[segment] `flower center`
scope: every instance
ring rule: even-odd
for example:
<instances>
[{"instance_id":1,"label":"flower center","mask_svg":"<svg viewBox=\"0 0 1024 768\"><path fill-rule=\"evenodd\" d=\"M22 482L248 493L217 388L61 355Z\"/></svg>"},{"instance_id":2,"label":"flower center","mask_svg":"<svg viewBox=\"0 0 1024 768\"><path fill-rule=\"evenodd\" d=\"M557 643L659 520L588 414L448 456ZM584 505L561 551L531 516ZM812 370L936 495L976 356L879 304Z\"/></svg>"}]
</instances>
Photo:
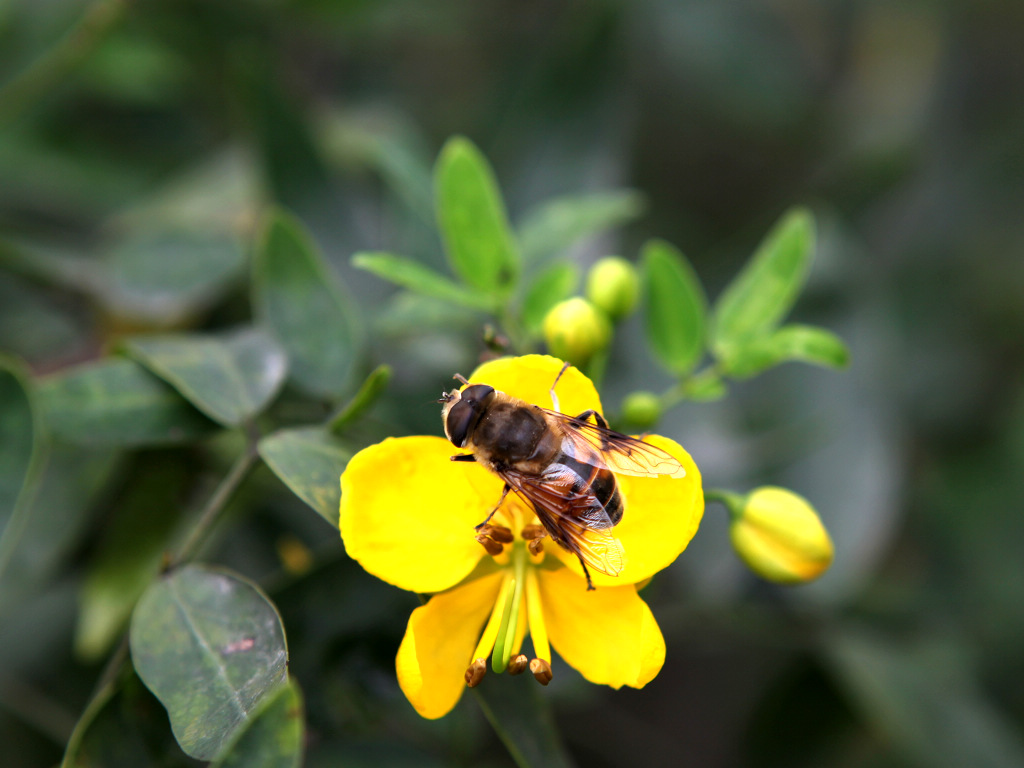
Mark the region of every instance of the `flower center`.
<instances>
[{"instance_id":1,"label":"flower center","mask_svg":"<svg viewBox=\"0 0 1024 768\"><path fill-rule=\"evenodd\" d=\"M550 650L547 638L534 559L542 552L543 527L534 525L524 527L520 538L516 538L508 527L488 525L478 531L477 539L491 555L501 554L508 545L510 558L505 568L504 578L490 618L484 630L465 675L467 686L474 687L482 681L486 671L486 657L490 655L492 669L498 673L507 671L511 674L519 674L529 668L537 680L546 686L551 679ZM520 651L528 631L531 636L536 658L530 659Z\"/></svg>"}]
</instances>

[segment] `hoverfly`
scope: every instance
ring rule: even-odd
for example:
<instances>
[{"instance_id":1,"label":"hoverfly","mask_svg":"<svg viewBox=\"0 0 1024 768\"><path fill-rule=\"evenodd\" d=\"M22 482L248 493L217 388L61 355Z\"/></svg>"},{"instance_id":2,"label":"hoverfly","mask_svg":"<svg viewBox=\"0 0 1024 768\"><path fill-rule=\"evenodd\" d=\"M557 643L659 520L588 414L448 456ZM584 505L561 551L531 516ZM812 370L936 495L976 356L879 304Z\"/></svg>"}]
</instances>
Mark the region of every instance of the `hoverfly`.
<instances>
[{"instance_id":1,"label":"hoverfly","mask_svg":"<svg viewBox=\"0 0 1024 768\"><path fill-rule=\"evenodd\" d=\"M560 413L555 387L568 366L567 362L550 388L553 410L543 408L496 390L487 384L471 384L459 374L454 377L467 386L441 394L442 416L446 436L455 446L470 452L452 456L452 461L476 461L505 481L500 500L477 529L484 527L501 506L509 492L514 492L532 506L545 531L555 542L579 558L590 591L594 589L588 567L614 577L622 571L626 559L621 543L610 531L623 517L624 504L615 475L684 477L685 471L679 461L661 448L610 429L601 414L589 409L575 417Z\"/></svg>"}]
</instances>

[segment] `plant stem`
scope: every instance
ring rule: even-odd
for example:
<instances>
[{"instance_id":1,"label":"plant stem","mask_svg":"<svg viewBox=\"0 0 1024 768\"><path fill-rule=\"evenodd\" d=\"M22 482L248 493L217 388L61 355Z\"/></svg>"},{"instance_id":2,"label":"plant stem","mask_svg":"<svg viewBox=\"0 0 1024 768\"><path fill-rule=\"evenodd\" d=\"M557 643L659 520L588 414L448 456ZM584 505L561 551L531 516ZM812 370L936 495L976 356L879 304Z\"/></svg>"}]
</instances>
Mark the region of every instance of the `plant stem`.
<instances>
[{"instance_id":1,"label":"plant stem","mask_svg":"<svg viewBox=\"0 0 1024 768\"><path fill-rule=\"evenodd\" d=\"M243 454L238 457L228 473L214 492L185 542L169 560L168 568L172 568L192 558L195 554L209 530L217 520L233 494L257 460L258 456L255 442L250 439Z\"/></svg>"},{"instance_id":2,"label":"plant stem","mask_svg":"<svg viewBox=\"0 0 1024 768\"><path fill-rule=\"evenodd\" d=\"M52 89L81 63L96 47L106 34L122 16L128 5L129 0L99 0L86 10L80 19L64 37L0 88L0 123L11 121L38 96Z\"/></svg>"}]
</instances>

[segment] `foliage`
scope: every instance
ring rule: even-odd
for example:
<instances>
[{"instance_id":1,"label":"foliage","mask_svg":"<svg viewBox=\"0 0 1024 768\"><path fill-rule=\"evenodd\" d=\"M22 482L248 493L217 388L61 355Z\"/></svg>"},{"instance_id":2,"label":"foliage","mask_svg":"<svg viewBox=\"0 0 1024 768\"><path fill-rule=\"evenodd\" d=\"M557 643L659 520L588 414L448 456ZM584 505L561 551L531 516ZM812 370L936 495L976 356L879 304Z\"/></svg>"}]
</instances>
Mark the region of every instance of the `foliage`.
<instances>
[{"instance_id":1,"label":"foliage","mask_svg":"<svg viewBox=\"0 0 1024 768\"><path fill-rule=\"evenodd\" d=\"M1019 672L1024 619L1017 576L1022 418L1018 127L1010 100L1021 55L1007 0L959 9L942 5L685 3L552 4L526 13L457 4L423 10L401 0L373 3L80 0L9 4L0 13L0 645L0 734L10 766L268 765L629 764L643 742L652 764L677 765L680 753L703 765L1020 765L1024 760ZM815 584L785 589L754 580L729 550L728 515L713 505L687 554L644 589L668 641L667 666L643 691L605 692L563 673L544 691L493 675L438 723L419 720L397 690L393 660L415 600L366 574L345 556L338 534L339 476L357 450L393 435L439 434L437 390L494 354L547 349L545 320L567 302L614 314L583 363L616 427L666 433L690 449L710 486L787 485L813 502L836 547L833 568ZM593 265L613 253L635 269L639 305L593 285Z\"/></svg>"}]
</instances>

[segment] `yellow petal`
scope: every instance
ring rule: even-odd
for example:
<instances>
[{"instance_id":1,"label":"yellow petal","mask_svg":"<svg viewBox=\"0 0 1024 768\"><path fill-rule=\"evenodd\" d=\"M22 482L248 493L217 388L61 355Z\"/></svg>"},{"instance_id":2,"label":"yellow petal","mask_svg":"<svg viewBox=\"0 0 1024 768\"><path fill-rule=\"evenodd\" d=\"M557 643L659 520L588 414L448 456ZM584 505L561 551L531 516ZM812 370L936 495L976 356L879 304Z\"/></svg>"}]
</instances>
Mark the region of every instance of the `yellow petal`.
<instances>
[{"instance_id":1,"label":"yellow petal","mask_svg":"<svg viewBox=\"0 0 1024 768\"><path fill-rule=\"evenodd\" d=\"M545 408L552 408L550 389L563 366L563 361L547 355L528 355L519 357L507 357L487 362L478 367L468 379L474 383L485 383L505 393ZM571 415L577 415L588 409L601 410L600 398L591 381L575 367L569 367L559 380L556 390L562 412Z\"/></svg>"},{"instance_id":2,"label":"yellow petal","mask_svg":"<svg viewBox=\"0 0 1024 768\"><path fill-rule=\"evenodd\" d=\"M618 576L608 576L591 570L593 582L597 587L633 584L646 580L672 563L684 550L696 532L703 514L704 502L700 472L688 453L676 441L657 435L648 435L645 440L667 451L681 462L686 473L684 478L616 476L625 502L625 510L622 520L611 532L622 543L626 562ZM583 574L576 556L553 544L548 544L547 549L557 555L561 561L578 574Z\"/></svg>"},{"instance_id":3,"label":"yellow petal","mask_svg":"<svg viewBox=\"0 0 1024 768\"><path fill-rule=\"evenodd\" d=\"M341 478L340 530L347 552L370 573L401 588L430 594L452 587L470 573L485 552L474 538L474 526L482 520L500 495L501 481L476 464L450 462L450 456L458 451L444 438L424 436L389 439L360 451L351 460Z\"/></svg>"},{"instance_id":4,"label":"yellow petal","mask_svg":"<svg viewBox=\"0 0 1024 768\"><path fill-rule=\"evenodd\" d=\"M579 671L589 681L618 688L624 685L640 688L654 678L663 666L666 643L650 610L632 585L617 587L601 587L589 592L583 579L565 568L542 569L538 570L544 618L550 642L565 662Z\"/></svg>"},{"instance_id":5,"label":"yellow petal","mask_svg":"<svg viewBox=\"0 0 1024 768\"><path fill-rule=\"evenodd\" d=\"M464 676L482 629L494 605L504 576L501 571L467 582L431 598L427 604L414 610L410 617L405 634L396 658L396 669L400 687L418 713L425 718L436 719L448 713L459 700L466 686Z\"/></svg>"}]
</instances>

